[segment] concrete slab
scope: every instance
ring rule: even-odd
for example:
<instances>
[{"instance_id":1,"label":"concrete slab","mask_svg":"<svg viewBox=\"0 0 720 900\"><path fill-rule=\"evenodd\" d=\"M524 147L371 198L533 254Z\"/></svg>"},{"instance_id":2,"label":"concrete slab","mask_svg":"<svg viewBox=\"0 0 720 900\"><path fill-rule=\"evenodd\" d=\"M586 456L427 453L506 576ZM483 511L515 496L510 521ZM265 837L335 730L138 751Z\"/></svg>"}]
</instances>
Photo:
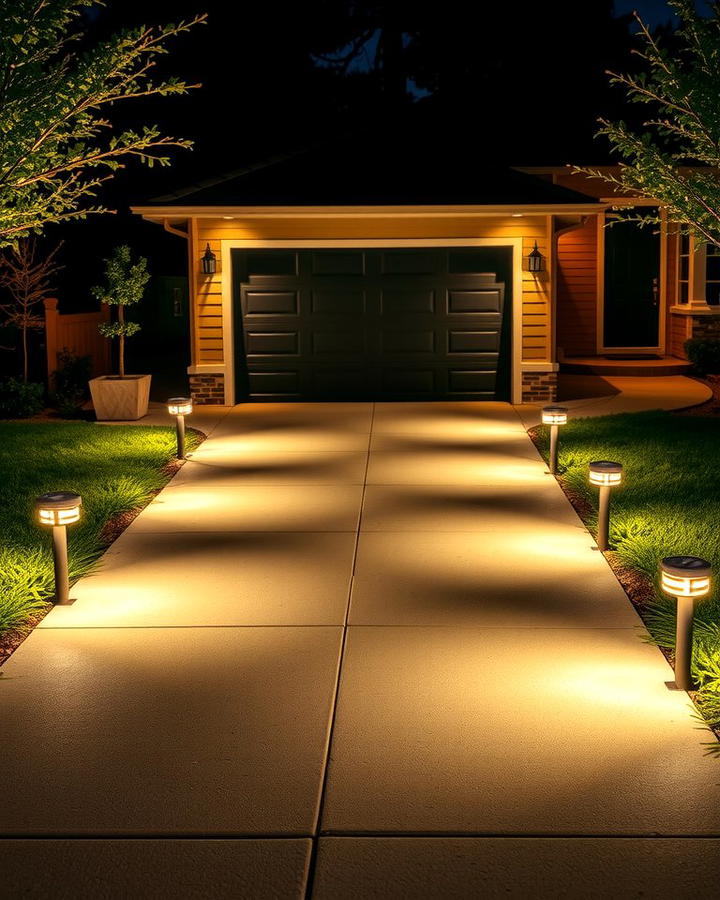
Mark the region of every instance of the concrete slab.
<instances>
[{"instance_id":1,"label":"concrete slab","mask_svg":"<svg viewBox=\"0 0 720 900\"><path fill-rule=\"evenodd\" d=\"M545 483L530 490L521 485L502 486L481 484L461 485L432 484L414 485L368 485L365 492L361 531L419 531L446 532L457 531L538 532L569 526L587 533L581 521L562 493L558 492L555 480L548 475Z\"/></svg>"},{"instance_id":2,"label":"concrete slab","mask_svg":"<svg viewBox=\"0 0 720 900\"><path fill-rule=\"evenodd\" d=\"M478 453L527 458L537 460L539 455L533 443L527 440L527 434L522 427L504 434L500 434L502 425L492 428L494 434L481 430L480 433L447 431L433 435L374 433L371 438L370 451L388 451L410 453L447 451L461 453Z\"/></svg>"},{"instance_id":3,"label":"concrete slab","mask_svg":"<svg viewBox=\"0 0 720 900\"><path fill-rule=\"evenodd\" d=\"M373 432L377 434L384 433L398 434L403 433L434 435L450 432L455 435L464 434L481 434L484 430L491 434L494 426L501 426L503 434L521 425L512 406L506 403L484 402L451 402L426 402L376 403L373 421Z\"/></svg>"},{"instance_id":4,"label":"concrete slab","mask_svg":"<svg viewBox=\"0 0 720 900\"><path fill-rule=\"evenodd\" d=\"M251 485L240 487L187 484L167 487L134 521L132 526L135 533L172 532L302 531L356 531L362 496L362 486L348 485Z\"/></svg>"},{"instance_id":5,"label":"concrete slab","mask_svg":"<svg viewBox=\"0 0 720 900\"><path fill-rule=\"evenodd\" d=\"M77 839L0 839L0 868L2 872L2 890L5 896L45 900L124 900L131 897L140 898L176 897L185 900L205 900L210 896L219 900L288 898L304 898L311 848L310 839L238 839Z\"/></svg>"},{"instance_id":6,"label":"concrete slab","mask_svg":"<svg viewBox=\"0 0 720 900\"><path fill-rule=\"evenodd\" d=\"M79 581L72 589L73 605L54 607L38 626L44 628L88 627L235 626L279 625L340 625L344 624L352 572L356 538L354 533L209 532L154 534L139 533L132 529L124 534L104 557L100 571Z\"/></svg>"},{"instance_id":7,"label":"concrete slab","mask_svg":"<svg viewBox=\"0 0 720 900\"><path fill-rule=\"evenodd\" d=\"M260 453L281 451L285 452L330 451L367 451L369 443L369 432L346 430L329 421L325 425L319 423L310 427L292 427L281 425L277 427L257 427L235 418L231 421L227 421L213 432L213 446L218 452L235 453L240 460ZM331 416L324 416L330 421Z\"/></svg>"},{"instance_id":8,"label":"concrete slab","mask_svg":"<svg viewBox=\"0 0 720 900\"><path fill-rule=\"evenodd\" d=\"M106 868L134 867L150 880L171 868L174 851L132 850L132 838L221 838L302 838L297 854L233 850L249 881L237 881L232 864L187 844L187 896L203 873L208 895L263 896L298 896L307 872L307 837L316 835L356 536L361 527L322 829L336 835L444 835L524 838L694 837L720 835L718 760L705 752L712 736L699 728L686 695L665 689L673 674L657 649L640 642L637 619L615 579L527 438L514 408L503 404L416 404L370 404L253 404L229 411L178 476L111 547L102 572L77 584L75 605L54 610L2 670L0 697L3 748L0 769L0 833L10 836L66 837L122 838L126 849L78 866L80 885ZM511 868L519 896L537 896L546 879L551 897L560 896L567 859L584 898L605 872L630 885L655 884L652 854L596 851L530 849L459 851L394 852L336 851L322 838L315 885L317 896L403 896L484 896ZM64 858L52 848L30 884L40 895ZM117 879L127 897L138 895L134 882ZM687 844L667 844L685 865ZM713 885L712 871L697 869ZM367 487L361 471L369 458Z\"/></svg>"},{"instance_id":9,"label":"concrete slab","mask_svg":"<svg viewBox=\"0 0 720 900\"><path fill-rule=\"evenodd\" d=\"M605 900L634 900L641 897L692 900L705 895L720 876L720 844L719 840L648 838L602 838L335 838L320 838L312 897L317 900L351 897L355 900L425 900L431 898L458 900L475 897L485 900Z\"/></svg>"},{"instance_id":10,"label":"concrete slab","mask_svg":"<svg viewBox=\"0 0 720 900\"><path fill-rule=\"evenodd\" d=\"M717 760L702 748L712 737L693 720L686 694L666 689L673 673L657 649L641 642L633 629L499 629L351 627L346 644L321 829L323 833L539 835L719 836L720 832L720 789Z\"/></svg>"},{"instance_id":11,"label":"concrete slab","mask_svg":"<svg viewBox=\"0 0 720 900\"><path fill-rule=\"evenodd\" d=\"M510 455L505 447L500 453L478 447L467 446L462 448L419 449L415 451L375 451L370 454L366 484L523 484L530 490L546 481L546 466L539 456Z\"/></svg>"},{"instance_id":12,"label":"concrete slab","mask_svg":"<svg viewBox=\"0 0 720 900\"><path fill-rule=\"evenodd\" d=\"M331 427L348 431L358 431L369 433L373 415L373 402L348 403L322 402L300 402L298 403L246 403L240 404L232 409L231 418L226 424L229 429L235 421L262 429L284 427L300 428L318 426Z\"/></svg>"},{"instance_id":13,"label":"concrete slab","mask_svg":"<svg viewBox=\"0 0 720 900\"><path fill-rule=\"evenodd\" d=\"M234 487L263 484L363 484L367 462L367 451L354 452L270 451L247 453L240 456L235 452L220 451L210 446L194 452L172 481L172 486L192 483L198 485Z\"/></svg>"},{"instance_id":14,"label":"concrete slab","mask_svg":"<svg viewBox=\"0 0 720 900\"><path fill-rule=\"evenodd\" d=\"M3 723L2 765L0 769L0 834L19 837L31 835L224 836L308 836L315 829L342 629L336 628L169 628L155 629L37 629L4 666L0 686L0 719Z\"/></svg>"},{"instance_id":15,"label":"concrete slab","mask_svg":"<svg viewBox=\"0 0 720 900\"><path fill-rule=\"evenodd\" d=\"M641 623L617 581L609 575L606 561L594 548L587 532L561 525L526 531L512 530L469 533L451 532L388 532L362 533L358 547L349 620L351 625L479 625L496 627L551 628L601 627L637 628Z\"/></svg>"}]
</instances>

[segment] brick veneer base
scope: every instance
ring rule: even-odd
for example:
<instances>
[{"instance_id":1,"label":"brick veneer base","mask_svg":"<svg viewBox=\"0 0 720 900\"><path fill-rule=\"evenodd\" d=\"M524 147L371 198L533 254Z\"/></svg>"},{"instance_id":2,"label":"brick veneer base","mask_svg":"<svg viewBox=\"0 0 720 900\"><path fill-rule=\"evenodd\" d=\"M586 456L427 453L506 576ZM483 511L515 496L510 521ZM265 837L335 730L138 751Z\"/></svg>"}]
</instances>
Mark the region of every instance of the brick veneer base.
<instances>
[{"instance_id":1,"label":"brick veneer base","mask_svg":"<svg viewBox=\"0 0 720 900\"><path fill-rule=\"evenodd\" d=\"M693 317L692 322L692 335L694 339L712 340L716 340L720 339L720 316L712 316L706 315Z\"/></svg>"},{"instance_id":2,"label":"brick veneer base","mask_svg":"<svg viewBox=\"0 0 720 900\"><path fill-rule=\"evenodd\" d=\"M551 402L555 400L557 395L557 372L524 372L522 376L522 399L524 403L545 402ZM196 374L190 376L190 388L193 402L198 405L223 405L225 400L224 383L224 374Z\"/></svg>"},{"instance_id":3,"label":"brick veneer base","mask_svg":"<svg viewBox=\"0 0 720 900\"><path fill-rule=\"evenodd\" d=\"M547 402L554 402L557 398L557 372L522 372L522 400L524 403Z\"/></svg>"},{"instance_id":4,"label":"brick veneer base","mask_svg":"<svg viewBox=\"0 0 720 900\"><path fill-rule=\"evenodd\" d=\"M194 404L199 405L223 405L225 401L224 380L224 374L194 374L189 376L191 394Z\"/></svg>"}]
</instances>

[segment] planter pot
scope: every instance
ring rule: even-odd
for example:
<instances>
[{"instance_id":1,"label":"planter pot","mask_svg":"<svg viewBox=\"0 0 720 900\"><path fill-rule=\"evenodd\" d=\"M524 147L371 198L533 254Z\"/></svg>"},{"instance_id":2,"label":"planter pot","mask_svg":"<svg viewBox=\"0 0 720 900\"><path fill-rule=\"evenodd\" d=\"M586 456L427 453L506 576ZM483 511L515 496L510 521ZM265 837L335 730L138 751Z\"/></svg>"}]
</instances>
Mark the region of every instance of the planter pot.
<instances>
[{"instance_id":1,"label":"planter pot","mask_svg":"<svg viewBox=\"0 0 720 900\"><path fill-rule=\"evenodd\" d=\"M151 375L133 375L122 378L114 376L101 376L88 381L97 421L127 421L140 419L147 414L151 379Z\"/></svg>"}]
</instances>

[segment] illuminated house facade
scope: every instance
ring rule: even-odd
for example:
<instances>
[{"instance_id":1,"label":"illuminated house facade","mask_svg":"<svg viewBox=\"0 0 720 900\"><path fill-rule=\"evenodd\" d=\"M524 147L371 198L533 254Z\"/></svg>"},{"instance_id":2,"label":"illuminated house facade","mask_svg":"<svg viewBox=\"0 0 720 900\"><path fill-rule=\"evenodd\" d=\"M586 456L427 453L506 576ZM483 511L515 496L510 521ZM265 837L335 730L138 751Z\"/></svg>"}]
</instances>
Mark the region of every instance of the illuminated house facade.
<instances>
[{"instance_id":1,"label":"illuminated house facade","mask_svg":"<svg viewBox=\"0 0 720 900\"><path fill-rule=\"evenodd\" d=\"M308 151L195 185L132 209L187 240L192 316L190 383L195 402L232 404L246 400L338 399L501 399L515 403L554 400L559 370L615 373L662 374L684 371L684 340L693 335L712 333L720 319L720 257L707 248L693 248L664 222L659 231L625 223L605 229L615 203L605 182L572 175L566 167L517 169L476 163L471 153L417 157L407 152L370 153L367 145Z\"/></svg>"}]
</instances>

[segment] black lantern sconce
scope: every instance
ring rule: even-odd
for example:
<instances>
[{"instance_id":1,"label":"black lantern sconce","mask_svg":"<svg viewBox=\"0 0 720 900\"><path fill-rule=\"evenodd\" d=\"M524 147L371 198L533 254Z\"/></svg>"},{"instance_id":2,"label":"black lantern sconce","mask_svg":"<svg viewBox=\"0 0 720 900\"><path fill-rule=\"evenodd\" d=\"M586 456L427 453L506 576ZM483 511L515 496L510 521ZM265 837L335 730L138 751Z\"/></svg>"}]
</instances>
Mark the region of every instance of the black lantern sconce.
<instances>
[{"instance_id":1,"label":"black lantern sconce","mask_svg":"<svg viewBox=\"0 0 720 900\"><path fill-rule=\"evenodd\" d=\"M211 275L216 273L216 256L211 249L208 243L205 251L201 259L202 267L202 273L206 275Z\"/></svg>"},{"instance_id":2,"label":"black lantern sconce","mask_svg":"<svg viewBox=\"0 0 720 900\"><path fill-rule=\"evenodd\" d=\"M533 250L531 251L526 259L527 267L527 271L535 273L544 271L545 267L545 258L539 250L538 248L537 241L535 241Z\"/></svg>"}]
</instances>

